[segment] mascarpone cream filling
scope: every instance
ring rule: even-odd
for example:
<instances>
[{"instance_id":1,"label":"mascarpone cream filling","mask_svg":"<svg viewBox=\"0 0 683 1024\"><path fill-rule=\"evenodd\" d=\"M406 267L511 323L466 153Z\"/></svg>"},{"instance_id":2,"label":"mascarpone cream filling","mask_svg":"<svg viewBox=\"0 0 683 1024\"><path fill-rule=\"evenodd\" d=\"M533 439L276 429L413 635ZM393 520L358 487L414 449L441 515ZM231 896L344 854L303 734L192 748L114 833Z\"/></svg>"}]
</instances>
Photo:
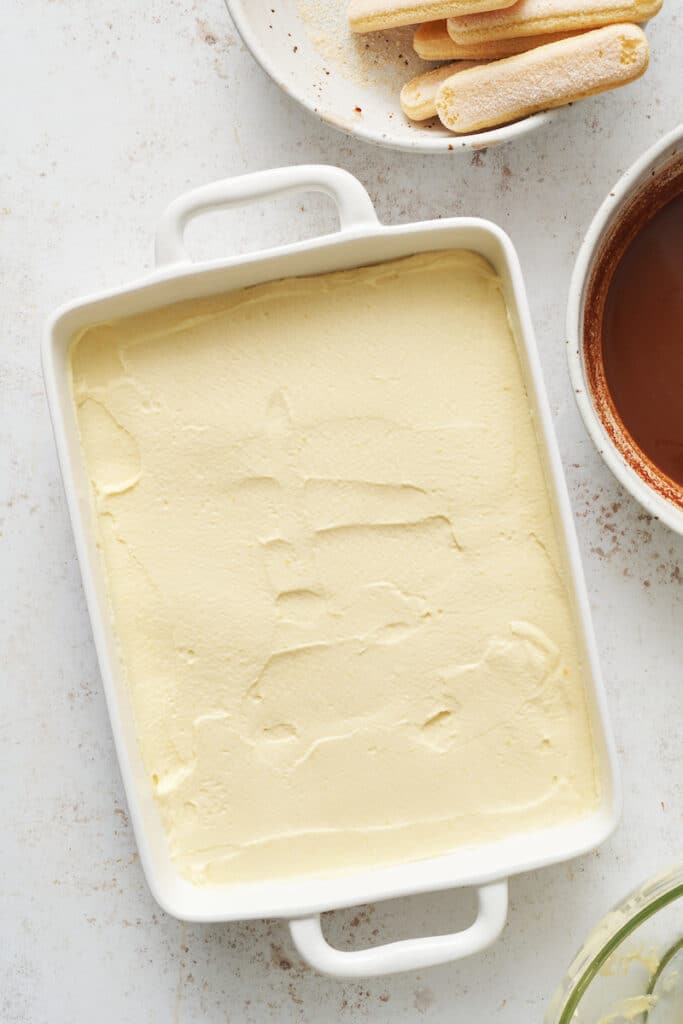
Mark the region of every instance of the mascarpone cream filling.
<instances>
[{"instance_id":1,"label":"mascarpone cream filling","mask_svg":"<svg viewBox=\"0 0 683 1024\"><path fill-rule=\"evenodd\" d=\"M345 871L414 859L576 819L596 807L598 792L583 670L559 549L523 380L499 280L489 265L475 253L431 253L353 271L275 282L89 328L72 345L73 393L122 668L131 696L140 745L175 860L183 874L197 883L219 883Z\"/></svg>"}]
</instances>

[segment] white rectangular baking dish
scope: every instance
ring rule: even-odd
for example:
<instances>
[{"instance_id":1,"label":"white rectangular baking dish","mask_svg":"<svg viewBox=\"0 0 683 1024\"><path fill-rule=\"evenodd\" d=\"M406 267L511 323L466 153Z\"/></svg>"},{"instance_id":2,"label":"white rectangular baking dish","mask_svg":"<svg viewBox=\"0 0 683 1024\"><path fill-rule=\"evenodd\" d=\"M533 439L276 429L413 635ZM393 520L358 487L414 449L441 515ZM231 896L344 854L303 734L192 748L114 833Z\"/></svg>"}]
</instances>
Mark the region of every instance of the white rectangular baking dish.
<instances>
[{"instance_id":1,"label":"white rectangular baking dish","mask_svg":"<svg viewBox=\"0 0 683 1024\"><path fill-rule=\"evenodd\" d=\"M147 881L159 905L176 918L201 922L267 917L288 918L298 952L315 967L338 976L367 976L425 967L478 952L498 937L506 922L508 876L578 856L604 842L619 820L620 797L615 758L574 527L542 376L519 263L511 241L497 226L482 220L459 218L389 227L379 224L367 193L354 177L334 167L298 166L253 174L200 188L174 201L163 216L156 236L157 271L133 284L61 307L48 323L43 350L44 375L57 446L108 707L133 825ZM441 249L468 248L485 256L501 276L545 463L548 485L564 550L567 577L575 608L587 677L601 793L600 806L592 816L573 824L454 851L450 855L330 878L309 878L219 887L196 887L176 872L137 745L129 699L119 667L91 511L88 480L84 470L70 386L68 351L71 338L86 326L177 302L287 277L335 271ZM245 256L192 264L182 241L187 221L198 213L293 191L320 191L335 199L341 223L339 233ZM346 953L329 947L322 934L319 915L324 911L410 894L464 886L478 887L479 913L472 927L452 935L410 940Z\"/></svg>"}]
</instances>

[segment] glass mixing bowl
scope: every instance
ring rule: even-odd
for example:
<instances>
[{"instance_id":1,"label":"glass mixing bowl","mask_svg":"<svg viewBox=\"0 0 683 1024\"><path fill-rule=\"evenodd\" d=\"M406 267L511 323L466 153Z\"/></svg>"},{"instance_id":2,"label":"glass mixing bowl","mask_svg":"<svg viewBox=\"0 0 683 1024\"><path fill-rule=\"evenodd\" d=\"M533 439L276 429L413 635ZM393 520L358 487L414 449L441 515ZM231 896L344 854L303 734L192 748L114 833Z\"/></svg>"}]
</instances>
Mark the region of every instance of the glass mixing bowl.
<instances>
[{"instance_id":1,"label":"glass mixing bowl","mask_svg":"<svg viewBox=\"0 0 683 1024\"><path fill-rule=\"evenodd\" d=\"M659 876L637 890L608 914L592 933L572 964L564 981L553 999L544 1024L683 1024L683 866L665 875Z\"/></svg>"}]
</instances>

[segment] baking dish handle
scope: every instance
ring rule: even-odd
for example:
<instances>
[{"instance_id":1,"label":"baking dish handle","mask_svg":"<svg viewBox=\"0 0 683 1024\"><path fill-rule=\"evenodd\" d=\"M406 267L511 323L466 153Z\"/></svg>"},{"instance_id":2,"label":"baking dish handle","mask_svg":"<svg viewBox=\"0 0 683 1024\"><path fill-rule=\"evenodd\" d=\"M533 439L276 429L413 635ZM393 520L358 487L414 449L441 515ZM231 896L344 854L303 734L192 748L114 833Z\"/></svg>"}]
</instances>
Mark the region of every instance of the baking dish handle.
<instances>
[{"instance_id":1,"label":"baking dish handle","mask_svg":"<svg viewBox=\"0 0 683 1024\"><path fill-rule=\"evenodd\" d=\"M476 920L469 928L457 933L401 941L357 951L341 951L329 945L322 932L320 915L290 920L289 925L293 941L299 953L308 964L320 972L339 978L368 977L392 974L435 966L470 956L484 950L500 936L506 923L508 904L508 882L503 880L478 888L478 912Z\"/></svg>"},{"instance_id":2,"label":"baking dish handle","mask_svg":"<svg viewBox=\"0 0 683 1024\"><path fill-rule=\"evenodd\" d=\"M284 194L309 191L321 192L332 198L337 207L342 232L377 224L377 218L371 201L365 189L353 175L339 168L328 165L301 165L261 171L204 185L180 196L169 205L161 216L155 239L156 265L190 261L190 257L184 243L184 232L189 221L198 215L220 209L247 204L262 199Z\"/></svg>"}]
</instances>

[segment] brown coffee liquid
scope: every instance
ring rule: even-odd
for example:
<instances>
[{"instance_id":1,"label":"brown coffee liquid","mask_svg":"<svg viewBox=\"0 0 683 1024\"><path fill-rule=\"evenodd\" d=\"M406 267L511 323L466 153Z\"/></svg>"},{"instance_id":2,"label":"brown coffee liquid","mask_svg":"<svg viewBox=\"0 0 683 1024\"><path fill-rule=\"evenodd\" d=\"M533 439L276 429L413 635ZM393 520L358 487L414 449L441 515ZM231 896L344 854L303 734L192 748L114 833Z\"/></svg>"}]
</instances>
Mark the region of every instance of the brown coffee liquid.
<instances>
[{"instance_id":1,"label":"brown coffee liquid","mask_svg":"<svg viewBox=\"0 0 683 1024\"><path fill-rule=\"evenodd\" d=\"M640 449L655 466L677 484L683 486L683 197L682 193L662 207L644 225L628 246L616 267L606 295L602 326L602 358L606 383L614 405L626 429Z\"/></svg>"}]
</instances>

